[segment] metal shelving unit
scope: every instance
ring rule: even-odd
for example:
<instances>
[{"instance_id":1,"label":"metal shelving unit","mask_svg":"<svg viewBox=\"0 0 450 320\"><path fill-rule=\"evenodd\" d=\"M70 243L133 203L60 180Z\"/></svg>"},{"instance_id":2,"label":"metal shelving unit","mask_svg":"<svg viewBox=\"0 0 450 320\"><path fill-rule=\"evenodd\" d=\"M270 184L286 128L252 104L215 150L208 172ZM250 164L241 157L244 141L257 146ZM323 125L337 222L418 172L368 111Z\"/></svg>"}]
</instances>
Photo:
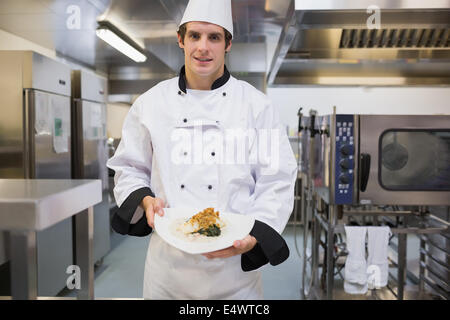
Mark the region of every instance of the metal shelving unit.
<instances>
[{"instance_id":1,"label":"metal shelving unit","mask_svg":"<svg viewBox=\"0 0 450 320\"><path fill-rule=\"evenodd\" d=\"M336 235L345 234L343 219L353 218L353 223L358 219L364 221L363 225L380 225L385 224L390 226L393 236L397 237L398 245L394 246L397 252L397 261L390 260L390 265L397 268L397 275L388 274L396 285L396 290L388 284L387 289L399 300L403 300L405 296L405 287L407 276L407 265L406 254L408 233L420 235L421 242L420 259L420 268L417 297L422 299L428 294L425 289L425 284L431 287L441 299L449 299L448 283L442 276L427 263L427 258L435 261L448 270L448 265L443 261L437 261L429 252L426 247L433 244L427 237L432 234L439 234L448 230L449 222L439 220L421 207L416 211L397 211L348 209L343 206L326 204L318 195L314 194L313 206L303 211L303 216L305 228L303 271L303 281L302 296L306 299L333 299L333 293L335 277L343 266L337 262L339 257L339 245L336 241ZM311 247L308 251L308 225L311 225ZM395 225L389 220L385 220L386 217L396 217ZM372 298L378 298L376 290L372 290ZM322 260L320 250L324 252ZM313 213L308 216L308 209ZM305 274L311 269L311 274ZM322 240L322 233L326 234ZM307 280L310 284L305 286ZM433 222L438 221L438 226Z\"/></svg>"}]
</instances>

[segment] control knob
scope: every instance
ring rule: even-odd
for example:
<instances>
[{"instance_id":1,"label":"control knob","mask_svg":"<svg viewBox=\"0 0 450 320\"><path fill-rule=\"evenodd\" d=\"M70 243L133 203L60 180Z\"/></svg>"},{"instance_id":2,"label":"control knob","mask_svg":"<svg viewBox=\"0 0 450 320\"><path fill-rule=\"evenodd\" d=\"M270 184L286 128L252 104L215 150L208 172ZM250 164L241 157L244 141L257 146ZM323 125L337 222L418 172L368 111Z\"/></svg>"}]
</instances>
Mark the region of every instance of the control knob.
<instances>
[{"instance_id":1,"label":"control knob","mask_svg":"<svg viewBox=\"0 0 450 320\"><path fill-rule=\"evenodd\" d=\"M339 183L344 184L349 184L350 182L350 176L347 174L341 174L339 177Z\"/></svg>"},{"instance_id":2,"label":"control knob","mask_svg":"<svg viewBox=\"0 0 450 320\"><path fill-rule=\"evenodd\" d=\"M344 170L347 170L352 169L352 165L350 160L348 159L342 159L339 163L340 167Z\"/></svg>"},{"instance_id":3,"label":"control knob","mask_svg":"<svg viewBox=\"0 0 450 320\"><path fill-rule=\"evenodd\" d=\"M353 146L349 144L345 144L340 147L340 153L345 156L348 156L353 154Z\"/></svg>"}]
</instances>

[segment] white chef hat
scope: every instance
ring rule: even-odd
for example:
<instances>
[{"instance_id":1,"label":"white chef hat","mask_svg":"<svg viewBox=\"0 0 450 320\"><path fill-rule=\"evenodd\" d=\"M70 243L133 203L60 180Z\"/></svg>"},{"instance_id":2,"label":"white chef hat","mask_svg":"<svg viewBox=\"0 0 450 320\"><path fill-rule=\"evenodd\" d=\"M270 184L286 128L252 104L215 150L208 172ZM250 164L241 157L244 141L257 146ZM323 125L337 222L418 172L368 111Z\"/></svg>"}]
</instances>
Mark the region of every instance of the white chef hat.
<instances>
[{"instance_id":1,"label":"white chef hat","mask_svg":"<svg viewBox=\"0 0 450 320\"><path fill-rule=\"evenodd\" d=\"M221 26L227 30L233 37L233 24L232 17L231 0L190 0L188 4L178 28L183 24L192 21L196 21L207 22L215 24Z\"/></svg>"}]
</instances>

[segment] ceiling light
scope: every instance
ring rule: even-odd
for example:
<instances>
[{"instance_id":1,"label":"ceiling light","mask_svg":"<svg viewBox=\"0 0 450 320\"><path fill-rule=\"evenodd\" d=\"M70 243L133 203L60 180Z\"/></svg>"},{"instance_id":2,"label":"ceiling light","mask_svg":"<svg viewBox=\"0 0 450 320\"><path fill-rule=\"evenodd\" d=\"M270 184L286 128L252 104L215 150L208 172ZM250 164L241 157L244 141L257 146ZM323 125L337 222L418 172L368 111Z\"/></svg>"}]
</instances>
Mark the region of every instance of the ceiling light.
<instances>
[{"instance_id":1,"label":"ceiling light","mask_svg":"<svg viewBox=\"0 0 450 320\"><path fill-rule=\"evenodd\" d=\"M147 60L147 57L142 53L143 49L138 45L129 37L109 22L105 21L100 21L99 26L96 31L96 35L104 41L119 51L133 60L137 62L143 62Z\"/></svg>"}]
</instances>

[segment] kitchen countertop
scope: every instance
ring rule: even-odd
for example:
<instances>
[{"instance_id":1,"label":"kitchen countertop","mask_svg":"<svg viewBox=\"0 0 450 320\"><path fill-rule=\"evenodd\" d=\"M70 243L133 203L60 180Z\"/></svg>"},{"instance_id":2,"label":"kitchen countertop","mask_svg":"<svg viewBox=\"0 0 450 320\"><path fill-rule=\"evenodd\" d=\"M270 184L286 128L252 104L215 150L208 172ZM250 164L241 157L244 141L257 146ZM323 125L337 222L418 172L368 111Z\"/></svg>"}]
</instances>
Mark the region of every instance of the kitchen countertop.
<instances>
[{"instance_id":1,"label":"kitchen countertop","mask_svg":"<svg viewBox=\"0 0 450 320\"><path fill-rule=\"evenodd\" d=\"M0 230L19 230L40 231L68 218L81 211L98 203L102 200L101 180L77 180L27 179L0 179Z\"/></svg>"}]
</instances>

